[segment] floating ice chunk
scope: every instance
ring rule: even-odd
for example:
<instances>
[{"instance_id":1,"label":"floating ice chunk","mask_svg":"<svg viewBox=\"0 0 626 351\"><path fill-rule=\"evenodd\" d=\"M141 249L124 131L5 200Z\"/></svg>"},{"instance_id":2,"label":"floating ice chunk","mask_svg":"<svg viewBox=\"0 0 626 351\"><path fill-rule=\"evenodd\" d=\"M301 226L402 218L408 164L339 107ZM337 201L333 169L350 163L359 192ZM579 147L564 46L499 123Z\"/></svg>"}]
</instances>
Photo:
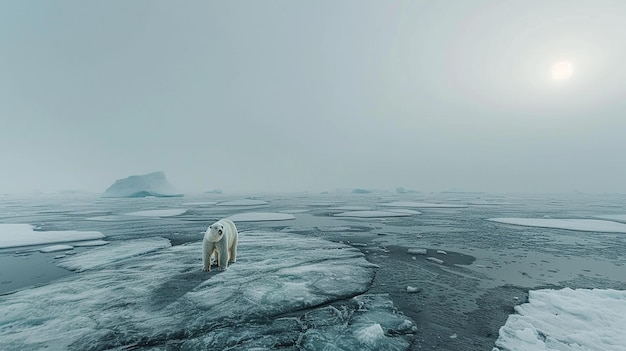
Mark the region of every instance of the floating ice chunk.
<instances>
[{"instance_id":1,"label":"floating ice chunk","mask_svg":"<svg viewBox=\"0 0 626 351\"><path fill-rule=\"evenodd\" d=\"M75 241L97 239L105 237L102 233L95 231L34 231L32 225L28 224L0 224L0 248L4 248L26 246Z\"/></svg>"},{"instance_id":2,"label":"floating ice chunk","mask_svg":"<svg viewBox=\"0 0 626 351\"><path fill-rule=\"evenodd\" d=\"M240 222L263 221L279 221L296 219L294 215L286 213L260 212L248 212L246 213L240 213L233 215L227 218L235 222Z\"/></svg>"},{"instance_id":3,"label":"floating ice chunk","mask_svg":"<svg viewBox=\"0 0 626 351\"><path fill-rule=\"evenodd\" d=\"M108 215L104 216L99 216L89 217L85 220L94 221L114 222L123 221L138 221L145 220L145 217L136 216L120 215Z\"/></svg>"},{"instance_id":4,"label":"floating ice chunk","mask_svg":"<svg viewBox=\"0 0 626 351\"><path fill-rule=\"evenodd\" d=\"M443 264L444 262L443 260L433 257L427 257L427 260L431 261L438 264Z\"/></svg>"},{"instance_id":5,"label":"floating ice chunk","mask_svg":"<svg viewBox=\"0 0 626 351\"><path fill-rule=\"evenodd\" d=\"M294 214L310 212L310 210L308 209L293 209L291 210L282 210L278 212L283 213L287 213Z\"/></svg>"},{"instance_id":6,"label":"floating ice chunk","mask_svg":"<svg viewBox=\"0 0 626 351\"><path fill-rule=\"evenodd\" d=\"M69 245L51 245L53 246L48 246L40 249L39 251L43 253L48 253L61 251L68 250L72 250L73 248L73 246Z\"/></svg>"},{"instance_id":7,"label":"floating ice chunk","mask_svg":"<svg viewBox=\"0 0 626 351\"><path fill-rule=\"evenodd\" d=\"M466 205L452 204L429 203L423 202L401 201L396 202L384 203L380 206L395 207L401 207L424 208L463 208L467 207Z\"/></svg>"},{"instance_id":8,"label":"floating ice chunk","mask_svg":"<svg viewBox=\"0 0 626 351\"><path fill-rule=\"evenodd\" d=\"M427 255L427 249L423 248L411 248L407 250L407 253L410 254L423 255Z\"/></svg>"},{"instance_id":9,"label":"floating ice chunk","mask_svg":"<svg viewBox=\"0 0 626 351\"><path fill-rule=\"evenodd\" d=\"M421 212L409 209L396 209L395 208L387 210L388 212L401 213L411 215L421 214Z\"/></svg>"},{"instance_id":10,"label":"floating ice chunk","mask_svg":"<svg viewBox=\"0 0 626 351\"><path fill-rule=\"evenodd\" d=\"M496 342L496 347L503 351L533 351L537 350L554 351L598 350L613 351L622 351L626 349L626 334L623 329L626 324L626 291L594 289L575 289L566 288L561 290L538 290L529 292L529 302L515 307L516 314L510 315L504 326L500 328L499 337Z\"/></svg>"},{"instance_id":11,"label":"floating ice chunk","mask_svg":"<svg viewBox=\"0 0 626 351\"><path fill-rule=\"evenodd\" d=\"M172 246L168 239L157 237L140 239L116 242L104 247L99 247L63 260L58 263L58 266L75 271L82 271L108 265L112 263L116 263L129 258Z\"/></svg>"},{"instance_id":12,"label":"floating ice chunk","mask_svg":"<svg viewBox=\"0 0 626 351\"><path fill-rule=\"evenodd\" d=\"M204 201L202 202L188 202L180 204L183 206L208 206L217 204L217 202L215 201Z\"/></svg>"},{"instance_id":13,"label":"floating ice chunk","mask_svg":"<svg viewBox=\"0 0 626 351\"><path fill-rule=\"evenodd\" d=\"M626 233L626 224L603 220L585 219L556 219L534 218L492 218L488 221L514 225L534 227L552 228L582 231L603 232L622 233Z\"/></svg>"},{"instance_id":14,"label":"floating ice chunk","mask_svg":"<svg viewBox=\"0 0 626 351\"><path fill-rule=\"evenodd\" d=\"M439 254L447 255L447 252L443 250L438 250L436 251L438 255Z\"/></svg>"},{"instance_id":15,"label":"floating ice chunk","mask_svg":"<svg viewBox=\"0 0 626 351\"><path fill-rule=\"evenodd\" d=\"M242 199L238 200L228 201L217 203L218 206L255 206L266 205L270 204L267 201L251 199Z\"/></svg>"},{"instance_id":16,"label":"floating ice chunk","mask_svg":"<svg viewBox=\"0 0 626 351\"><path fill-rule=\"evenodd\" d=\"M349 211L362 211L371 210L371 207L365 206L360 206L356 205L352 206L346 206L341 206L328 208L330 209L329 210Z\"/></svg>"},{"instance_id":17,"label":"floating ice chunk","mask_svg":"<svg viewBox=\"0 0 626 351\"><path fill-rule=\"evenodd\" d=\"M125 214L129 216L152 217L170 217L179 215L183 214L188 210L184 209L164 209L160 210L153 210L139 211Z\"/></svg>"},{"instance_id":18,"label":"floating ice chunk","mask_svg":"<svg viewBox=\"0 0 626 351\"><path fill-rule=\"evenodd\" d=\"M377 323L370 326L362 328L356 332L356 336L360 343L368 345L374 345L380 340L384 338L384 331L379 323Z\"/></svg>"},{"instance_id":19,"label":"floating ice chunk","mask_svg":"<svg viewBox=\"0 0 626 351\"><path fill-rule=\"evenodd\" d=\"M340 213L333 215L339 217L345 217L368 218L372 218L393 217L403 217L410 216L413 214L401 212L383 211L377 211L373 210L371 211L349 211Z\"/></svg>"},{"instance_id":20,"label":"floating ice chunk","mask_svg":"<svg viewBox=\"0 0 626 351\"><path fill-rule=\"evenodd\" d=\"M406 289L407 292L410 293L416 293L420 291L422 289L416 288L418 287L407 286Z\"/></svg>"},{"instance_id":21,"label":"floating ice chunk","mask_svg":"<svg viewBox=\"0 0 626 351\"><path fill-rule=\"evenodd\" d=\"M84 241L80 242L72 243L73 246L78 247L100 246L101 246L109 244L109 242L102 240L94 240L92 241Z\"/></svg>"}]
</instances>

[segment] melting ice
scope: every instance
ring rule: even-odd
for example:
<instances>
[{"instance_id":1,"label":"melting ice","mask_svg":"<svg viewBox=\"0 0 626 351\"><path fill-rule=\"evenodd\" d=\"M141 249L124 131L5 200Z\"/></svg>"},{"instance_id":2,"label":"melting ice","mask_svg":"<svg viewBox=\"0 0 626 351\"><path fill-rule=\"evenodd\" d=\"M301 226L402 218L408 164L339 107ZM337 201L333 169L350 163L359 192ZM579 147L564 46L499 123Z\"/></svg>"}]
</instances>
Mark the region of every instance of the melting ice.
<instances>
[{"instance_id":1,"label":"melting ice","mask_svg":"<svg viewBox=\"0 0 626 351\"><path fill-rule=\"evenodd\" d=\"M81 272L43 286L0 297L3 312L0 316L0 350L38 349L97 350L113 349L159 350L171 347L183 350L206 349L268 349L280 346L286 349L324 349L405 350L409 345L410 335L416 331L414 324L396 311L387 295L364 295L374 278L375 266L366 260L361 252L348 246L315 238L279 233L246 233L240 235L238 260L226 272L201 272L201 242L171 247L166 239L150 238L120 242L92 248L87 252L61 260L60 265Z\"/></svg>"}]
</instances>

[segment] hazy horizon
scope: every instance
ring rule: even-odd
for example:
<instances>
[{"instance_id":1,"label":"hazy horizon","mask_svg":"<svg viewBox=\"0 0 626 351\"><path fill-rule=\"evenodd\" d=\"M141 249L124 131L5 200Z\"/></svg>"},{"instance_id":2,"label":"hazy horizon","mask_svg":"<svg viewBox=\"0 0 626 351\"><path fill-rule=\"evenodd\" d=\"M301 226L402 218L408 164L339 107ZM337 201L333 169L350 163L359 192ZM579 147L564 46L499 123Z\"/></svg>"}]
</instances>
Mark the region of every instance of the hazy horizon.
<instances>
[{"instance_id":1,"label":"hazy horizon","mask_svg":"<svg viewBox=\"0 0 626 351\"><path fill-rule=\"evenodd\" d=\"M118 179L162 170L179 192L192 193L220 189L227 193L318 191L358 188L394 190L397 186L424 192L458 190L500 193L626 193L626 163L619 157L626 148L626 70L621 60L626 55L626 1L477 1L453 2L427 1L271 1L216 2L127 1L85 2L63 1L0 1L0 70L0 194L66 190L103 192Z\"/></svg>"}]
</instances>

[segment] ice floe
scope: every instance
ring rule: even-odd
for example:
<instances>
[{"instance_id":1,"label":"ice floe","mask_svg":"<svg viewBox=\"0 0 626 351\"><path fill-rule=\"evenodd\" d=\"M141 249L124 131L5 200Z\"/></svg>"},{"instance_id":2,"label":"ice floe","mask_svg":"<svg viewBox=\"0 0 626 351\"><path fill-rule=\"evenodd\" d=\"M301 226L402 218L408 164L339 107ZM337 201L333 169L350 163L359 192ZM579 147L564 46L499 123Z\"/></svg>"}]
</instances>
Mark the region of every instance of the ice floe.
<instances>
[{"instance_id":1,"label":"ice floe","mask_svg":"<svg viewBox=\"0 0 626 351\"><path fill-rule=\"evenodd\" d=\"M626 233L626 224L603 220L587 219L563 219L541 218L492 218L488 221L491 221L506 224L533 227L553 228L580 231L604 232L619 233Z\"/></svg>"},{"instance_id":2,"label":"ice floe","mask_svg":"<svg viewBox=\"0 0 626 351\"><path fill-rule=\"evenodd\" d=\"M415 213L408 213L404 211L383 211L371 210L369 211L350 211L334 214L334 216L339 217L346 217L367 218L371 218L392 217L404 217L413 215Z\"/></svg>"},{"instance_id":3,"label":"ice floe","mask_svg":"<svg viewBox=\"0 0 626 351\"><path fill-rule=\"evenodd\" d=\"M34 231L32 225L28 224L6 224L0 223L0 248L4 248L46 244L86 240L99 239L105 237L102 233L95 231Z\"/></svg>"},{"instance_id":4,"label":"ice floe","mask_svg":"<svg viewBox=\"0 0 626 351\"><path fill-rule=\"evenodd\" d=\"M612 220L623 222L626 222L626 215L602 215L600 216L594 216L597 218Z\"/></svg>"},{"instance_id":5,"label":"ice floe","mask_svg":"<svg viewBox=\"0 0 626 351\"><path fill-rule=\"evenodd\" d=\"M597 289L566 289L554 290L549 289L529 291L529 302L515 307L516 314L510 315L504 326L500 328L499 334L494 351L574 351L587 350L622 351L626 350L626 291Z\"/></svg>"},{"instance_id":6,"label":"ice floe","mask_svg":"<svg viewBox=\"0 0 626 351\"><path fill-rule=\"evenodd\" d=\"M125 214L129 216L152 217L168 217L177 216L183 214L188 211L185 209L162 209L158 210L152 210L138 211Z\"/></svg>"},{"instance_id":7,"label":"ice floe","mask_svg":"<svg viewBox=\"0 0 626 351\"><path fill-rule=\"evenodd\" d=\"M235 222L240 222L263 221L279 221L296 219L294 215L287 213L261 212L248 212L246 213L240 213L233 215L227 218Z\"/></svg>"},{"instance_id":8,"label":"ice floe","mask_svg":"<svg viewBox=\"0 0 626 351\"><path fill-rule=\"evenodd\" d=\"M72 243L73 246L78 247L84 247L97 246L101 246L109 244L109 242L108 241L100 240L94 240L92 241L84 241L80 242Z\"/></svg>"},{"instance_id":9,"label":"ice floe","mask_svg":"<svg viewBox=\"0 0 626 351\"><path fill-rule=\"evenodd\" d=\"M268 205L268 202L263 200L247 199L239 199L241 200L236 200L221 202L217 203L217 206L253 206Z\"/></svg>"},{"instance_id":10,"label":"ice floe","mask_svg":"<svg viewBox=\"0 0 626 351\"><path fill-rule=\"evenodd\" d=\"M375 275L375 266L367 261L358 249L312 237L281 233L248 232L240 236L238 259L226 272L201 272L201 241L187 245L169 246L155 238L112 243L63 260L61 264L85 271L61 279L44 286L24 290L0 297L0 350L55 349L61 350L112 349L153 350L176 349L270 349L280 344L295 349L354 348L357 344L361 350L406 350L410 344L410 335L416 332L415 325L396 310L387 295L360 295L368 289ZM128 253L148 246L156 250L130 257Z\"/></svg>"},{"instance_id":11,"label":"ice floe","mask_svg":"<svg viewBox=\"0 0 626 351\"><path fill-rule=\"evenodd\" d=\"M380 206L393 207L402 207L423 208L462 208L467 207L467 205L453 204L430 203L424 202L400 201L395 201L397 202L384 203Z\"/></svg>"},{"instance_id":12,"label":"ice floe","mask_svg":"<svg viewBox=\"0 0 626 351\"><path fill-rule=\"evenodd\" d=\"M43 253L48 253L61 251L72 250L74 247L70 245L51 245L53 246L48 246L40 249L39 251Z\"/></svg>"}]
</instances>

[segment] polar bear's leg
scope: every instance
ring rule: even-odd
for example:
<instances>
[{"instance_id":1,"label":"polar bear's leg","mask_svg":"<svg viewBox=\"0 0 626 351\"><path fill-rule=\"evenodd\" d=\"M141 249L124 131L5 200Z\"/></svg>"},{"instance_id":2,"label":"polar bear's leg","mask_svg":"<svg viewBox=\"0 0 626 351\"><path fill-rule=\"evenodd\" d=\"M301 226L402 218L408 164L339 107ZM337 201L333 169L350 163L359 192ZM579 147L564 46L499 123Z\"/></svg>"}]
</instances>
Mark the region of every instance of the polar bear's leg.
<instances>
[{"instance_id":1,"label":"polar bear's leg","mask_svg":"<svg viewBox=\"0 0 626 351\"><path fill-rule=\"evenodd\" d=\"M210 243L206 241L203 241L203 271L210 271L211 269L211 256L214 250L214 243Z\"/></svg>"},{"instance_id":2,"label":"polar bear's leg","mask_svg":"<svg viewBox=\"0 0 626 351\"><path fill-rule=\"evenodd\" d=\"M228 256L229 256L227 243L226 240L220 240L220 241L216 243L216 254L218 254L217 261L219 270L226 270L228 265Z\"/></svg>"},{"instance_id":3,"label":"polar bear's leg","mask_svg":"<svg viewBox=\"0 0 626 351\"><path fill-rule=\"evenodd\" d=\"M237 236L234 237L233 243L230 249L230 258L229 262L236 262L237 246Z\"/></svg>"}]
</instances>

